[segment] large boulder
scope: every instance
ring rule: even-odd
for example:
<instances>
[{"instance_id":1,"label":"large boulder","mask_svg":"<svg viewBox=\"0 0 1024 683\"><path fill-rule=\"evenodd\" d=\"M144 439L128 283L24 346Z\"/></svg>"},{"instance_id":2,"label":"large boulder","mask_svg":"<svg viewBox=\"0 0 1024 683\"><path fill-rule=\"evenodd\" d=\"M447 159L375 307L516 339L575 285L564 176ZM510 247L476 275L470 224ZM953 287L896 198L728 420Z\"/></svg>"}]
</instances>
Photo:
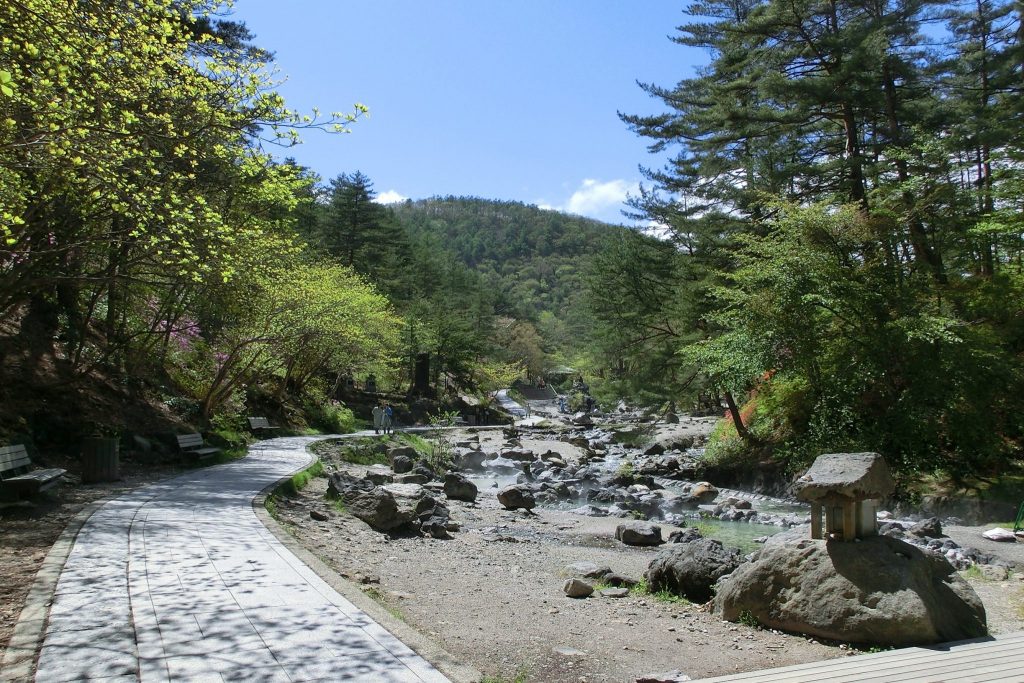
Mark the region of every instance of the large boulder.
<instances>
[{"instance_id":1,"label":"large boulder","mask_svg":"<svg viewBox=\"0 0 1024 683\"><path fill-rule=\"evenodd\" d=\"M340 499L349 513L379 531L388 531L409 523L416 517L415 509L407 506L400 507L394 495L383 487L378 487L368 480L357 480L343 473L335 473L329 478L328 497Z\"/></svg>"},{"instance_id":2,"label":"large boulder","mask_svg":"<svg viewBox=\"0 0 1024 683\"><path fill-rule=\"evenodd\" d=\"M627 545L642 546L646 546L659 545L664 543L661 533L661 527L647 522L631 522L618 525L615 534L616 539Z\"/></svg>"},{"instance_id":3,"label":"large boulder","mask_svg":"<svg viewBox=\"0 0 1024 683\"><path fill-rule=\"evenodd\" d=\"M421 460L416 462L413 468L412 473L426 478L427 482L435 480L437 476L436 472L427 463Z\"/></svg>"},{"instance_id":4,"label":"large boulder","mask_svg":"<svg viewBox=\"0 0 1024 683\"><path fill-rule=\"evenodd\" d=\"M594 423L589 414L582 412L577 412L570 419L571 423L578 426L592 426Z\"/></svg>"},{"instance_id":5,"label":"large boulder","mask_svg":"<svg viewBox=\"0 0 1024 683\"><path fill-rule=\"evenodd\" d=\"M745 612L767 627L849 642L900 647L982 637L987 634L986 615L980 599L943 556L885 536L867 537L856 543L807 539L784 533L769 540L752 561L743 565L719 585L712 610L725 620L736 621Z\"/></svg>"},{"instance_id":6,"label":"large boulder","mask_svg":"<svg viewBox=\"0 0 1024 683\"><path fill-rule=\"evenodd\" d=\"M394 497L400 509L409 513L410 518L414 518L426 509L430 509L436 502L424 486L418 483L394 483L380 487Z\"/></svg>"},{"instance_id":7,"label":"large boulder","mask_svg":"<svg viewBox=\"0 0 1024 683\"><path fill-rule=\"evenodd\" d=\"M943 537L943 534L940 520L936 517L932 517L918 522L911 527L908 531L909 534L923 538L935 539Z\"/></svg>"},{"instance_id":8,"label":"large boulder","mask_svg":"<svg viewBox=\"0 0 1024 683\"><path fill-rule=\"evenodd\" d=\"M663 590L682 596L695 603L705 603L714 595L715 585L720 578L735 571L741 561L738 549L725 548L719 540L700 538L689 542L675 543L660 551L648 566L645 577L651 590L656 592Z\"/></svg>"},{"instance_id":9,"label":"large boulder","mask_svg":"<svg viewBox=\"0 0 1024 683\"><path fill-rule=\"evenodd\" d=\"M458 500L469 502L475 502L478 492L477 486L466 477L456 472L449 472L445 475L444 484L444 493L449 499Z\"/></svg>"},{"instance_id":10,"label":"large boulder","mask_svg":"<svg viewBox=\"0 0 1024 683\"><path fill-rule=\"evenodd\" d=\"M709 504L713 502L719 494L719 490L709 482L703 481L688 486L684 486L684 491L691 499L695 500L700 504Z\"/></svg>"},{"instance_id":11,"label":"large boulder","mask_svg":"<svg viewBox=\"0 0 1024 683\"><path fill-rule=\"evenodd\" d=\"M411 461L415 461L419 459L419 454L412 446L396 446L388 449L387 454L388 459L393 462L395 458L400 456L407 458Z\"/></svg>"},{"instance_id":12,"label":"large boulder","mask_svg":"<svg viewBox=\"0 0 1024 683\"><path fill-rule=\"evenodd\" d=\"M528 487L519 485L513 485L501 489L497 494L497 498L500 504L509 510L522 509L530 510L536 507L536 501L532 491Z\"/></svg>"},{"instance_id":13,"label":"large boulder","mask_svg":"<svg viewBox=\"0 0 1024 683\"><path fill-rule=\"evenodd\" d=\"M435 500L433 505L428 507L420 506L422 510L418 515L420 531L435 538L442 539L446 539L450 538L448 533L450 522L450 514L448 508L442 503Z\"/></svg>"},{"instance_id":14,"label":"large boulder","mask_svg":"<svg viewBox=\"0 0 1024 683\"><path fill-rule=\"evenodd\" d=\"M519 448L512 448L501 452L501 457L517 462L524 462L528 463L534 461L536 458L535 452Z\"/></svg>"},{"instance_id":15,"label":"large boulder","mask_svg":"<svg viewBox=\"0 0 1024 683\"><path fill-rule=\"evenodd\" d=\"M456 447L453 451L453 462L456 467L460 469L478 470L482 468L484 463L487 458L487 454L480 450L460 447Z\"/></svg>"},{"instance_id":16,"label":"large boulder","mask_svg":"<svg viewBox=\"0 0 1024 683\"><path fill-rule=\"evenodd\" d=\"M383 465L372 465L367 471L364 478L372 482L376 485L388 484L394 482L394 474L391 469Z\"/></svg>"},{"instance_id":17,"label":"large boulder","mask_svg":"<svg viewBox=\"0 0 1024 683\"><path fill-rule=\"evenodd\" d=\"M400 474L410 473L413 469L414 461L405 455L398 454L391 458L391 464L393 472Z\"/></svg>"}]
</instances>

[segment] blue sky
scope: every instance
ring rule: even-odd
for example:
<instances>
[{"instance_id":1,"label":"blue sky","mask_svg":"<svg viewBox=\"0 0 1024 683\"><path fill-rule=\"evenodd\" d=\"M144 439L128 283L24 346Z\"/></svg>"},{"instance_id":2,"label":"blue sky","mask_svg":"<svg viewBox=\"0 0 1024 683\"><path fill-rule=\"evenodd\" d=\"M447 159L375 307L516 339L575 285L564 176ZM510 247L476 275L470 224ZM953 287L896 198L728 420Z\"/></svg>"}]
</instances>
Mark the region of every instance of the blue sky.
<instances>
[{"instance_id":1,"label":"blue sky","mask_svg":"<svg viewBox=\"0 0 1024 683\"><path fill-rule=\"evenodd\" d=\"M685 20L685 2L664 0L407 0L302 0L287 4L274 0L236 0L232 18L246 22L260 46L273 51L283 84L278 88L292 109L348 112L355 101L368 105L371 116L356 123L348 136L306 132L303 145L284 151L326 179L358 169L371 178L382 199L417 198L450 194L516 200L615 222L629 222L621 216L623 198L641 179L638 165L660 166L662 161L646 153L646 142L631 133L616 113L656 113L663 108L636 85L637 80L667 86L692 75L694 66L706 62L705 53L671 43L668 37Z\"/></svg>"}]
</instances>

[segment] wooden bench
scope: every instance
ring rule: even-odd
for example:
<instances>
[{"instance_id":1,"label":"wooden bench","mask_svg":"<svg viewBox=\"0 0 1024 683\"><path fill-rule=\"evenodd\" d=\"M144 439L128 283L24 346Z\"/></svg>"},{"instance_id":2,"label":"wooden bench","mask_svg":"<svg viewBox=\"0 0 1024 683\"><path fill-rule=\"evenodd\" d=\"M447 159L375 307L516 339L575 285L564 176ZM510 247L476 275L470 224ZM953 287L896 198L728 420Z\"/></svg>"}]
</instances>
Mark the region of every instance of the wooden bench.
<instances>
[{"instance_id":1,"label":"wooden bench","mask_svg":"<svg viewBox=\"0 0 1024 683\"><path fill-rule=\"evenodd\" d=\"M280 427L271 425L266 417L249 417L247 418L250 428L253 432L262 431L270 431L279 429Z\"/></svg>"},{"instance_id":2,"label":"wooden bench","mask_svg":"<svg viewBox=\"0 0 1024 683\"><path fill-rule=\"evenodd\" d=\"M32 470L32 464L25 445L14 445L0 448L0 480L4 488L10 489L18 494L27 493L34 494L48 489L59 484L66 470L57 468L48 469Z\"/></svg>"},{"instance_id":3,"label":"wooden bench","mask_svg":"<svg viewBox=\"0 0 1024 683\"><path fill-rule=\"evenodd\" d=\"M212 457L223 450L216 447L206 446L201 435L196 432L191 434L177 435L177 440L179 449L183 454L195 457L201 460Z\"/></svg>"}]
</instances>

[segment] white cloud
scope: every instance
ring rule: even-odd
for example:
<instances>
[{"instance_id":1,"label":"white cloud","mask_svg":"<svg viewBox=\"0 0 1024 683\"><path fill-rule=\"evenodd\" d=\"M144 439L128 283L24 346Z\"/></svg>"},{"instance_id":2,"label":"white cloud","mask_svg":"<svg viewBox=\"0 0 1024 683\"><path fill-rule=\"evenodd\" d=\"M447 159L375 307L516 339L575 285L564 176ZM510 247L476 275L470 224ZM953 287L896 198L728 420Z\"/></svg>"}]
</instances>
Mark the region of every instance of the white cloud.
<instances>
[{"instance_id":1,"label":"white cloud","mask_svg":"<svg viewBox=\"0 0 1024 683\"><path fill-rule=\"evenodd\" d=\"M406 201L408 197L402 195L394 190L389 190L378 195L375 199L376 202L382 204L389 204L398 203Z\"/></svg>"},{"instance_id":2,"label":"white cloud","mask_svg":"<svg viewBox=\"0 0 1024 683\"><path fill-rule=\"evenodd\" d=\"M603 182L593 179L585 179L567 201L561 204L554 204L545 200L538 200L536 204L538 208L558 211L585 216L599 220L618 223L624 220L621 211L625 208L624 204L629 194L639 194L639 183L620 179Z\"/></svg>"},{"instance_id":3,"label":"white cloud","mask_svg":"<svg viewBox=\"0 0 1024 683\"><path fill-rule=\"evenodd\" d=\"M592 179L585 179L580 186L569 199L565 207L568 212L590 216L606 214L610 209L620 210L629 193L636 193L639 188L637 183L620 179L603 182Z\"/></svg>"}]
</instances>

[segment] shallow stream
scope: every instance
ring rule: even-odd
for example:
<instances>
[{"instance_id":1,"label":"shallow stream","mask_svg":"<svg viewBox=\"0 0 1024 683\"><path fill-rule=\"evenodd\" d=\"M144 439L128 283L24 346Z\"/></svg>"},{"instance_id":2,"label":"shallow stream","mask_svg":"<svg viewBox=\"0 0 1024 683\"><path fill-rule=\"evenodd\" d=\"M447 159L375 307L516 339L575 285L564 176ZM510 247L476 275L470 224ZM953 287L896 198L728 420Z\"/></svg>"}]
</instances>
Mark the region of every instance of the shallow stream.
<instances>
[{"instance_id":1,"label":"shallow stream","mask_svg":"<svg viewBox=\"0 0 1024 683\"><path fill-rule=\"evenodd\" d=\"M754 540L784 531L785 527L758 523L725 521L709 517L702 517L699 511L695 510L691 519L686 519L686 525L698 528L705 537L717 539L728 547L739 547L743 553L749 553L760 546ZM516 463L499 459L507 463L507 468L493 468L483 472L473 471L463 473L482 491L493 491L517 483L519 474ZM728 496L736 496L750 501L755 511L780 515L796 513L805 513L806 509L797 504L738 491L728 490L721 493L719 500ZM596 461L592 464L605 473L614 473L630 455L608 453L603 461ZM574 501L563 501L553 506L543 506L568 511L587 504L606 509L610 506L593 503L581 499ZM659 478L658 483L665 488L680 493L685 482Z\"/></svg>"}]
</instances>

